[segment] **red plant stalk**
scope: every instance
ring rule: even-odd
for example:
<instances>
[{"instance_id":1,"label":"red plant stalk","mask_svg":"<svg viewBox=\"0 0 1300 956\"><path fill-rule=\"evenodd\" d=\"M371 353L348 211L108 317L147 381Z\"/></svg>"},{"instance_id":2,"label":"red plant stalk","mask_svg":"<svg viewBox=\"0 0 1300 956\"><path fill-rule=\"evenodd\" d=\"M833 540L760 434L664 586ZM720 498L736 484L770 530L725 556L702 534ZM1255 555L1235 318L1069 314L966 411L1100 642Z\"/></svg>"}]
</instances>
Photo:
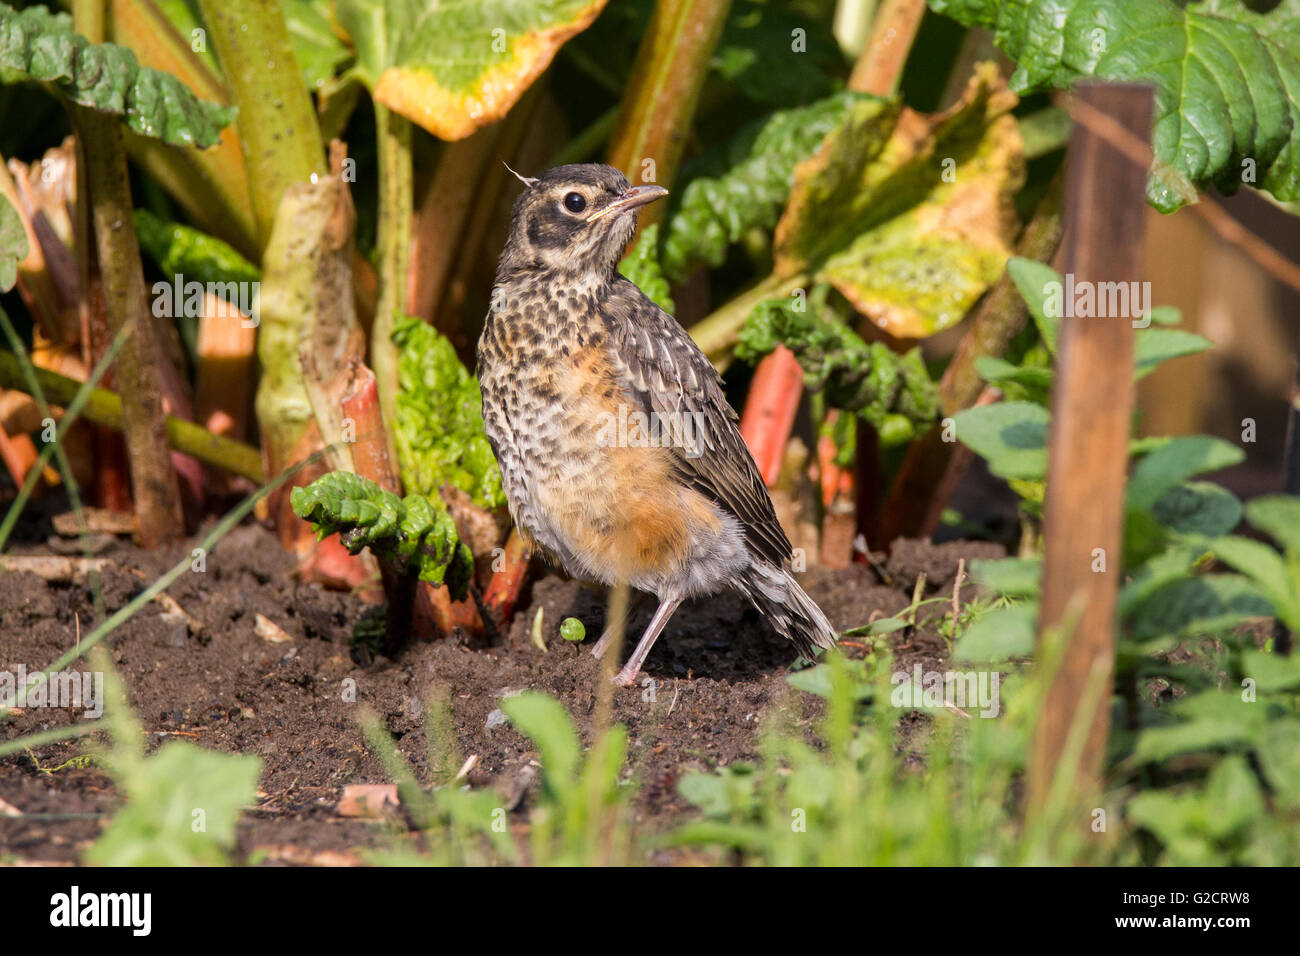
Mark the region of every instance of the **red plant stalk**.
<instances>
[{"instance_id":1,"label":"red plant stalk","mask_svg":"<svg viewBox=\"0 0 1300 956\"><path fill-rule=\"evenodd\" d=\"M458 241L470 216L475 199L482 200L477 187L484 169L491 160L503 124L493 124L462 140L445 145L431 184L426 190L415 213L406 296L411 315L433 322L455 259Z\"/></svg>"},{"instance_id":2,"label":"red plant stalk","mask_svg":"<svg viewBox=\"0 0 1300 956\"><path fill-rule=\"evenodd\" d=\"M125 325L132 331L118 355L115 370L123 407L125 437L130 464L132 493L143 545L148 549L179 538L185 530L179 484L169 453L164 398L166 394L164 370L171 360L149 307L133 220L133 211L121 129L116 119L80 106L74 112L89 195L94 238L106 312L113 333Z\"/></svg>"},{"instance_id":3,"label":"red plant stalk","mask_svg":"<svg viewBox=\"0 0 1300 956\"><path fill-rule=\"evenodd\" d=\"M0 428L0 456L16 487L22 488L28 471L36 462L38 455L35 445L31 438L25 434L8 435L3 428Z\"/></svg>"},{"instance_id":4,"label":"red plant stalk","mask_svg":"<svg viewBox=\"0 0 1300 956\"><path fill-rule=\"evenodd\" d=\"M205 510L207 485L204 467L197 459L173 449L170 454L172 466L177 477L183 511L188 526L196 528ZM165 415L190 421L194 421L194 405L188 390L188 384L182 377L165 344L160 341L159 348L161 354L159 377ZM151 315L149 319L156 326L161 326L162 322ZM158 333L161 339L164 329L160 327Z\"/></svg>"},{"instance_id":5,"label":"red plant stalk","mask_svg":"<svg viewBox=\"0 0 1300 956\"><path fill-rule=\"evenodd\" d=\"M199 321L197 350L198 354L195 397L195 420L212 433L242 441L246 440L251 407L254 372L256 329L239 315L231 315L232 307L214 295L206 294L204 300L204 309Z\"/></svg>"},{"instance_id":6,"label":"red plant stalk","mask_svg":"<svg viewBox=\"0 0 1300 956\"><path fill-rule=\"evenodd\" d=\"M794 353L784 346L779 347L764 358L756 368L741 418L740 429L765 483L771 488L777 480L802 393L803 372Z\"/></svg>"},{"instance_id":7,"label":"red plant stalk","mask_svg":"<svg viewBox=\"0 0 1300 956\"><path fill-rule=\"evenodd\" d=\"M947 430L938 422L911 444L895 477L884 508L882 535L887 541L899 536L929 537L938 526L943 508L973 456L965 446L945 439ZM1001 356L1028 319L1025 304L1009 275L1004 272L966 320L966 330L940 382L940 397L945 417L984 401L987 390L974 364L981 355ZM1061 235L1062 173L1058 171L1018 240L1015 255L1039 261L1049 261L1057 250Z\"/></svg>"},{"instance_id":8,"label":"red plant stalk","mask_svg":"<svg viewBox=\"0 0 1300 956\"><path fill-rule=\"evenodd\" d=\"M609 146L608 163L624 172L633 183L653 182L670 189L689 137L689 129L715 48L723 30L732 0L658 0L632 67L632 82L623 100L617 125ZM638 217L638 232L663 216L664 203L645 208Z\"/></svg>"},{"instance_id":9,"label":"red plant stalk","mask_svg":"<svg viewBox=\"0 0 1300 956\"><path fill-rule=\"evenodd\" d=\"M494 559L494 570L485 592L483 601L485 609L497 628L502 629L509 623L527 577L531 558L531 550L517 528L511 530L499 559Z\"/></svg>"},{"instance_id":10,"label":"red plant stalk","mask_svg":"<svg viewBox=\"0 0 1300 956\"><path fill-rule=\"evenodd\" d=\"M824 511L820 552L820 564L833 569L842 569L852 562L852 543L856 533L856 521L854 515L855 483L852 469L842 467L835 461L839 450L831 434L822 434L817 443L817 458L821 500ZM826 424L828 428L834 425L840 413L833 408L827 413Z\"/></svg>"},{"instance_id":11,"label":"red plant stalk","mask_svg":"<svg viewBox=\"0 0 1300 956\"><path fill-rule=\"evenodd\" d=\"M18 212L28 238L28 256L18 263L18 291L35 322L32 364L83 381L89 368L103 353L92 348L90 314L96 316L97 335L105 348L110 337L98 279L93 282L94 303L85 302L85 322L81 314L82 289L90 289L90 257L83 252L80 263L74 248L90 250L88 205L82 203L75 221L72 216L78 170L76 140L69 135L60 147L48 149L39 163L26 164L11 159L12 173L0 162L0 189ZM124 513L133 510L124 444L120 433L81 421L61 439L78 482L91 488L91 503ZM23 396L36 420L21 425L6 418L5 430L11 435L28 434L42 427L33 400ZM104 387L112 388L112 369L103 380ZM81 349L80 359L69 352L73 347Z\"/></svg>"}]
</instances>

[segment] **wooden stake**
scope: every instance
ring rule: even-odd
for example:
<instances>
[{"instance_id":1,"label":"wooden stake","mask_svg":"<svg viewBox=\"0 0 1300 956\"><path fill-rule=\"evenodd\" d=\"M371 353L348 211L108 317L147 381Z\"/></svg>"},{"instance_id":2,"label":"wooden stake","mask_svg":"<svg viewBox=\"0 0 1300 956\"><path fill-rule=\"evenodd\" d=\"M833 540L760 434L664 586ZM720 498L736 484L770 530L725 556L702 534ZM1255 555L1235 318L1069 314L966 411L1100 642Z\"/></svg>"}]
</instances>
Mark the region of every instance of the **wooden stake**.
<instances>
[{"instance_id":1,"label":"wooden stake","mask_svg":"<svg viewBox=\"0 0 1300 956\"><path fill-rule=\"evenodd\" d=\"M1108 689L1114 666L1116 600L1122 564L1122 534L1127 453L1133 397L1133 316L1071 317L1068 301L1062 321L1053 402L1045 512L1045 572L1039 627L1039 660L1054 658L1043 641L1066 620L1067 609L1073 609L1059 663L1043 701L1030 750L1027 797L1030 814L1045 808L1058 774L1064 774L1071 793L1093 793L1099 784L1108 729L1109 692L1085 698L1090 675ZM1143 263L1146 167L1078 115L1070 146L1065 218L1064 263L1079 290L1086 283L1141 281ZM1149 143L1153 108L1152 90L1144 86L1084 83L1075 91L1085 116L1103 115L1113 120L1140 143ZM1066 740L1077 721L1088 730L1076 766L1065 766Z\"/></svg>"}]
</instances>

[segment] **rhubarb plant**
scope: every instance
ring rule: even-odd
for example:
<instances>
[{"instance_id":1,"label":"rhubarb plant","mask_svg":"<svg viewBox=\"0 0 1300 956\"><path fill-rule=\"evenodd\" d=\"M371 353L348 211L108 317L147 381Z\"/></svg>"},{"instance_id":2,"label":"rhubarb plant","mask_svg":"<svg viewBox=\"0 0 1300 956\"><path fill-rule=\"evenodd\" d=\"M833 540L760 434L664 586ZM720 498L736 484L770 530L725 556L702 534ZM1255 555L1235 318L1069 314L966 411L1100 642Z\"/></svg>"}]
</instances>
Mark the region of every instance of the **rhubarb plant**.
<instances>
[{"instance_id":1,"label":"rhubarb plant","mask_svg":"<svg viewBox=\"0 0 1300 956\"><path fill-rule=\"evenodd\" d=\"M1086 79L1152 83L1155 88L1155 112L1152 142L1154 157L1147 189L1148 202L1165 213L1197 199L1197 190L1211 184L1228 193L1245 183L1268 189L1281 200L1300 199L1300 52L1300 5L1286 1L1267 13L1257 13L1241 0L1206 0L1187 4L1156 0L931 0L930 7L967 25L994 30L996 43L1019 65L1009 83L1017 93L1067 87Z\"/></svg>"},{"instance_id":2,"label":"rhubarb plant","mask_svg":"<svg viewBox=\"0 0 1300 956\"><path fill-rule=\"evenodd\" d=\"M468 493L476 505L490 510L505 506L499 470L484 430L481 411L481 395L477 381L460 361L450 341L419 318L408 317L398 322L393 339L400 349L396 423L394 429L403 486L410 492L435 497L443 485L450 484Z\"/></svg>"},{"instance_id":3,"label":"rhubarb plant","mask_svg":"<svg viewBox=\"0 0 1300 956\"><path fill-rule=\"evenodd\" d=\"M293 488L290 501L296 515L310 523L320 540L334 533L353 555L368 547L379 559L394 562L400 568L414 572L421 581L447 586L455 600L465 599L474 568L472 554L459 538L454 521L438 499L412 493L402 498L351 472L336 471L319 478L309 486Z\"/></svg>"},{"instance_id":4,"label":"rhubarb plant","mask_svg":"<svg viewBox=\"0 0 1300 956\"><path fill-rule=\"evenodd\" d=\"M0 83L32 81L49 86L75 104L121 117L133 132L175 145L214 146L219 140L222 129L234 119L234 109L197 98L180 80L169 74L141 66L131 49L111 43L94 44L74 31L70 15L51 12L43 6L31 6L19 11L0 3Z\"/></svg>"}]
</instances>

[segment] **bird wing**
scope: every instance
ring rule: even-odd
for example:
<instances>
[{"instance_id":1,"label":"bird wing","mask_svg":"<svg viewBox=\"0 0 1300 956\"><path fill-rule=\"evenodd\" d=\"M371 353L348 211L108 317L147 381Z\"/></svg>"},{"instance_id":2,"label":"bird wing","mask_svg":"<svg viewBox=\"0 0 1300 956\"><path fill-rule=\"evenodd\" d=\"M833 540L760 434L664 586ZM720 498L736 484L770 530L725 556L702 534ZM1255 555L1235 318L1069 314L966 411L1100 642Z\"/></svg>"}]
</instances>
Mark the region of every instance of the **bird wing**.
<instances>
[{"instance_id":1,"label":"bird wing","mask_svg":"<svg viewBox=\"0 0 1300 956\"><path fill-rule=\"evenodd\" d=\"M630 282L619 277L614 291L602 305L603 317L611 339L609 352L640 412L659 414L661 422L688 422L692 430L681 433L694 441L670 443L675 476L732 514L742 524L747 542L755 552L779 566L792 554L791 545L776 516L771 499L738 427L738 416L723 394L721 379L714 367L682 327Z\"/></svg>"}]
</instances>

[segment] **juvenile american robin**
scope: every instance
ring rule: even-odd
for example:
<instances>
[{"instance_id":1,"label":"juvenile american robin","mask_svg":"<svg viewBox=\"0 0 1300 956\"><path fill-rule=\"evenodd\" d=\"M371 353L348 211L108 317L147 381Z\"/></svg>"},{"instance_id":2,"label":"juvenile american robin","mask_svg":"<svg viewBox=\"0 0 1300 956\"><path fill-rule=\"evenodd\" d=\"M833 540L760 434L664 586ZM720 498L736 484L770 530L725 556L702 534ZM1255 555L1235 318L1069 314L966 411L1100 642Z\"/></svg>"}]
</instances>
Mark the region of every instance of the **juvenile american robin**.
<instances>
[{"instance_id":1,"label":"juvenile american robin","mask_svg":"<svg viewBox=\"0 0 1300 956\"><path fill-rule=\"evenodd\" d=\"M511 515L517 527L576 577L609 585L624 584L659 597L659 607L615 682L630 687L658 636L683 600L733 589L744 594L807 659L836 640L829 621L789 573L792 550L712 365L677 322L616 270L635 229L638 209L668 193L658 185L633 186L613 167L593 164L558 166L526 184L514 207L510 235L498 264L492 303L477 350L485 429L500 466ZM592 650L599 657L608 649L613 622Z\"/></svg>"}]
</instances>

